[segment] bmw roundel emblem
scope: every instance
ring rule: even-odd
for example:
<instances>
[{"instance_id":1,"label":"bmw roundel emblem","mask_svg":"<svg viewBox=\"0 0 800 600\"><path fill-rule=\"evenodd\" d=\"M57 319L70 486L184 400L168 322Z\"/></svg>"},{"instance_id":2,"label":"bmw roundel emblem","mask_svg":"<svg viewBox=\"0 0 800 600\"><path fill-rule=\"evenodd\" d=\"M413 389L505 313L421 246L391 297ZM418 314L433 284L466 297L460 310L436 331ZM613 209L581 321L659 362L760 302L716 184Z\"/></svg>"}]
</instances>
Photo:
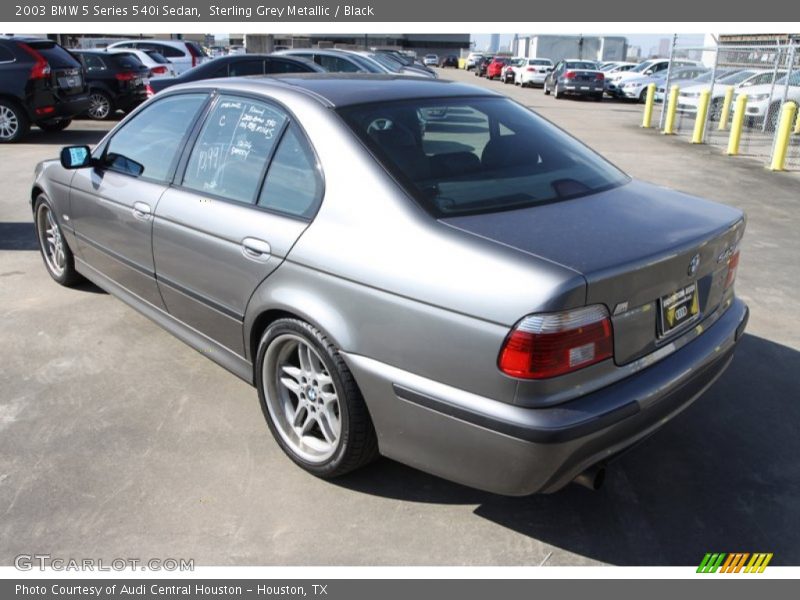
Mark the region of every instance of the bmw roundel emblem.
<instances>
[{"instance_id":1,"label":"bmw roundel emblem","mask_svg":"<svg viewBox=\"0 0 800 600\"><path fill-rule=\"evenodd\" d=\"M689 265L688 270L688 275L693 276L697 273L700 263L700 254L695 254L692 258Z\"/></svg>"}]
</instances>

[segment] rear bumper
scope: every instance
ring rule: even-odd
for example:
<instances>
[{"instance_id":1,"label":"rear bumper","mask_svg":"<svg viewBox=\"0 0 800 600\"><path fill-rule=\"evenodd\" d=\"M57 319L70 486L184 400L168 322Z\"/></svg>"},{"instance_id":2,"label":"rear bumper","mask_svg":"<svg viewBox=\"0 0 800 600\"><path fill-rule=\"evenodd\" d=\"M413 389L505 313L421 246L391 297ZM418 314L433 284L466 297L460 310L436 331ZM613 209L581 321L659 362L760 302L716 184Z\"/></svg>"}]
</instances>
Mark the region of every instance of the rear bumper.
<instances>
[{"instance_id":1,"label":"rear bumper","mask_svg":"<svg viewBox=\"0 0 800 600\"><path fill-rule=\"evenodd\" d=\"M563 84L564 83L559 84L559 92L571 95L594 95L603 94L605 89L602 83L599 84L586 82L587 83Z\"/></svg>"},{"instance_id":2,"label":"rear bumper","mask_svg":"<svg viewBox=\"0 0 800 600\"><path fill-rule=\"evenodd\" d=\"M473 487L507 495L526 495L537 492L553 492L566 485L584 470L613 456L650 434L697 399L724 371L733 358L733 351L746 326L749 309L737 298L730 307L706 332L674 353L638 373L605 388L572 401L548 408L524 408L482 397L417 376L362 356L347 354L346 359L365 397L377 431L381 454L431 473Z\"/></svg>"},{"instance_id":3,"label":"rear bumper","mask_svg":"<svg viewBox=\"0 0 800 600\"><path fill-rule=\"evenodd\" d=\"M89 107L89 97L87 93L83 93L70 96L65 95L57 96L51 96L48 98L38 98L33 102L29 108L29 115L32 121L37 122L73 118L85 112ZM42 114L38 114L36 110L46 106L53 106L53 111Z\"/></svg>"}]
</instances>

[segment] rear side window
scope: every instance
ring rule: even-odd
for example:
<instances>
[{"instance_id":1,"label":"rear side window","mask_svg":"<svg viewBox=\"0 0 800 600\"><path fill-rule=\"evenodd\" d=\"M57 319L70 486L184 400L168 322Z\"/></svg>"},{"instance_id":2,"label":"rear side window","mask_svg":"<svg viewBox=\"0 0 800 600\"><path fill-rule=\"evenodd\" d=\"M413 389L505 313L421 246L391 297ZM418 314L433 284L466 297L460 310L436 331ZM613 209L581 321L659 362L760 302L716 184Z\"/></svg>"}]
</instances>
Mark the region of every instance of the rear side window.
<instances>
[{"instance_id":1,"label":"rear side window","mask_svg":"<svg viewBox=\"0 0 800 600\"><path fill-rule=\"evenodd\" d=\"M140 44L138 47L159 52L163 56L167 58L183 58L187 56L186 53L179 49L168 45L150 44Z\"/></svg>"},{"instance_id":2,"label":"rear side window","mask_svg":"<svg viewBox=\"0 0 800 600\"><path fill-rule=\"evenodd\" d=\"M282 138L269 168L264 185L258 200L258 205L266 208L298 217L312 218L320 202L322 193L322 182L316 158L305 137L296 125L291 125Z\"/></svg>"},{"instance_id":3,"label":"rear side window","mask_svg":"<svg viewBox=\"0 0 800 600\"><path fill-rule=\"evenodd\" d=\"M325 55L318 55L315 61L319 63L325 69L330 72L359 72L360 70L358 66L351 62L335 56Z\"/></svg>"},{"instance_id":4,"label":"rear side window","mask_svg":"<svg viewBox=\"0 0 800 600\"><path fill-rule=\"evenodd\" d=\"M234 61L229 64L229 72L230 76L239 76L260 75L264 73L263 62L260 58L255 60Z\"/></svg>"},{"instance_id":5,"label":"rear side window","mask_svg":"<svg viewBox=\"0 0 800 600\"><path fill-rule=\"evenodd\" d=\"M204 94L187 94L168 97L149 105L124 125L112 138L106 149L104 161L107 167L113 170L155 181L167 181L171 173L187 133L193 124L199 111L208 97Z\"/></svg>"},{"instance_id":6,"label":"rear side window","mask_svg":"<svg viewBox=\"0 0 800 600\"><path fill-rule=\"evenodd\" d=\"M313 71L310 67L301 63L287 60L273 59L268 59L265 61L266 73L271 74L288 73L309 72Z\"/></svg>"},{"instance_id":7,"label":"rear side window","mask_svg":"<svg viewBox=\"0 0 800 600\"><path fill-rule=\"evenodd\" d=\"M97 55L93 54L84 54L82 56L87 72L94 72L103 70L107 68L105 63L101 57Z\"/></svg>"},{"instance_id":8,"label":"rear side window","mask_svg":"<svg viewBox=\"0 0 800 600\"><path fill-rule=\"evenodd\" d=\"M13 62L15 58L14 54L4 46L0 45L0 63Z\"/></svg>"},{"instance_id":9,"label":"rear side window","mask_svg":"<svg viewBox=\"0 0 800 600\"><path fill-rule=\"evenodd\" d=\"M268 160L287 120L286 115L276 107L258 101L230 96L221 96L205 123L192 151L183 180L184 187L243 203L254 203L260 182Z\"/></svg>"}]
</instances>

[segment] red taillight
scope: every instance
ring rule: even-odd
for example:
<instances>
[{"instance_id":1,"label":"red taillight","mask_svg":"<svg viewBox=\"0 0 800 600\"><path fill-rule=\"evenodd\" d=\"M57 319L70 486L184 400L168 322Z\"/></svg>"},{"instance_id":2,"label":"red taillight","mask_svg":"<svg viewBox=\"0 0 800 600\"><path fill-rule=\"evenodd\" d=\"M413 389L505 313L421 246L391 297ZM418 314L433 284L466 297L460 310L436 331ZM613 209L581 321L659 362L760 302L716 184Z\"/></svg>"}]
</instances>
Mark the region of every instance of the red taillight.
<instances>
[{"instance_id":1,"label":"red taillight","mask_svg":"<svg viewBox=\"0 0 800 600\"><path fill-rule=\"evenodd\" d=\"M602 73L597 73L595 77L595 80L598 81L604 81L604 74Z\"/></svg>"},{"instance_id":2,"label":"red taillight","mask_svg":"<svg viewBox=\"0 0 800 600\"><path fill-rule=\"evenodd\" d=\"M567 79L574 79L577 75L577 73L573 71L568 71L564 74L564 78Z\"/></svg>"},{"instance_id":3,"label":"red taillight","mask_svg":"<svg viewBox=\"0 0 800 600\"><path fill-rule=\"evenodd\" d=\"M35 62L30 74L29 79L43 79L48 78L51 72L51 67L45 58L33 48L27 44L18 42L18 46L34 58Z\"/></svg>"},{"instance_id":4,"label":"red taillight","mask_svg":"<svg viewBox=\"0 0 800 600\"><path fill-rule=\"evenodd\" d=\"M736 276L738 268L740 253L737 249L730 257L728 261L728 270L725 283L724 288L727 289L734 283Z\"/></svg>"},{"instance_id":5,"label":"red taillight","mask_svg":"<svg viewBox=\"0 0 800 600\"><path fill-rule=\"evenodd\" d=\"M533 67L527 67L526 71L527 70L529 72L534 72L536 69Z\"/></svg>"},{"instance_id":6,"label":"red taillight","mask_svg":"<svg viewBox=\"0 0 800 600\"><path fill-rule=\"evenodd\" d=\"M153 96L155 93L153 89L149 83L145 85L145 90L148 98Z\"/></svg>"},{"instance_id":7,"label":"red taillight","mask_svg":"<svg viewBox=\"0 0 800 600\"><path fill-rule=\"evenodd\" d=\"M138 74L134 72L119 72L115 74L115 78L119 81L131 81L135 80L138 76Z\"/></svg>"},{"instance_id":8,"label":"red taillight","mask_svg":"<svg viewBox=\"0 0 800 600\"><path fill-rule=\"evenodd\" d=\"M162 75L167 73L167 67L163 66L156 66L151 69L151 73L154 75Z\"/></svg>"},{"instance_id":9,"label":"red taillight","mask_svg":"<svg viewBox=\"0 0 800 600\"><path fill-rule=\"evenodd\" d=\"M55 111L55 107L53 106L46 106L42 107L36 108L34 112L35 112L37 116L41 116L53 113Z\"/></svg>"},{"instance_id":10,"label":"red taillight","mask_svg":"<svg viewBox=\"0 0 800 600\"><path fill-rule=\"evenodd\" d=\"M521 320L506 338L498 359L498 365L501 371L512 377L528 379L543 379L562 375L613 357L613 332L608 312L604 306L594 305L565 312L531 315Z\"/></svg>"}]
</instances>

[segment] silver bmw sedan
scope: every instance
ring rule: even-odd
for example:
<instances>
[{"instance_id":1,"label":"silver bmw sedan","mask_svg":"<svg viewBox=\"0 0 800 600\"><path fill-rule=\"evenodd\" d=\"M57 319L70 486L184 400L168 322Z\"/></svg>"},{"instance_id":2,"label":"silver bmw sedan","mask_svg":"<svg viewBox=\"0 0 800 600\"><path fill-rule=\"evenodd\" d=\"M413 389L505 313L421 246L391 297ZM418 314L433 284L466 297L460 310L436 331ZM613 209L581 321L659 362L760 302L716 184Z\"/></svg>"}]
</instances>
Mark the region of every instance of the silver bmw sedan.
<instances>
[{"instance_id":1,"label":"silver bmw sedan","mask_svg":"<svg viewBox=\"0 0 800 600\"><path fill-rule=\"evenodd\" d=\"M494 92L440 80L386 76L317 74L254 79L211 80L175 87L152 98L115 127L94 149L76 145L37 166L30 199L43 261L54 281L67 286L86 278L136 308L168 331L257 388L265 419L278 444L293 461L317 477L336 477L362 466L380 454L450 480L510 496L555 491L574 480L597 488L608 461L664 424L698 398L726 369L747 322L748 308L733 293L745 216L736 209L631 179L607 161L535 113Z\"/></svg>"}]
</instances>

